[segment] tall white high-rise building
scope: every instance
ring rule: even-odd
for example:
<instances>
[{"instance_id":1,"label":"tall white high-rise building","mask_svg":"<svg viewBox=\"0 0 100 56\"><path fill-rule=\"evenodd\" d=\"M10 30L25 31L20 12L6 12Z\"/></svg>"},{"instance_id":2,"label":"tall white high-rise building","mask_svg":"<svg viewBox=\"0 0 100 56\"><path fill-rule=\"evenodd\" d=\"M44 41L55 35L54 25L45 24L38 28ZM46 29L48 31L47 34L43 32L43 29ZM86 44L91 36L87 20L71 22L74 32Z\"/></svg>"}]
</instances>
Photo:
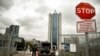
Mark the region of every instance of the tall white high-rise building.
<instances>
[{"instance_id":1,"label":"tall white high-rise building","mask_svg":"<svg viewBox=\"0 0 100 56\"><path fill-rule=\"evenodd\" d=\"M48 36L49 42L50 42L52 46L50 47L53 49L58 49L59 47L60 40L61 30L61 13L57 13L56 10L54 13L50 13L49 16L49 29L48 33L49 31Z\"/></svg>"}]
</instances>

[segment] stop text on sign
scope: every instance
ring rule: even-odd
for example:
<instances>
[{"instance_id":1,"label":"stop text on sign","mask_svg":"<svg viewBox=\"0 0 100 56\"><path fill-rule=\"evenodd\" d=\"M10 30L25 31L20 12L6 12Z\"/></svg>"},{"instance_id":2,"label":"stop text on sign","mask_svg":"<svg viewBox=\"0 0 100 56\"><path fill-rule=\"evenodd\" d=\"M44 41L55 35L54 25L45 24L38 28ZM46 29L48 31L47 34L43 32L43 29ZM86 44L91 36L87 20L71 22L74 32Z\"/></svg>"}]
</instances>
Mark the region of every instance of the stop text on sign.
<instances>
[{"instance_id":1,"label":"stop text on sign","mask_svg":"<svg viewBox=\"0 0 100 56\"><path fill-rule=\"evenodd\" d=\"M82 13L91 14L95 12L95 10L94 9L84 8L77 8L77 13Z\"/></svg>"},{"instance_id":2,"label":"stop text on sign","mask_svg":"<svg viewBox=\"0 0 100 56\"><path fill-rule=\"evenodd\" d=\"M95 9L91 4L87 3L84 3L83 2L79 3L76 7L76 15L80 17L82 20L88 20L92 19L93 16L94 18L95 14Z\"/></svg>"}]
</instances>

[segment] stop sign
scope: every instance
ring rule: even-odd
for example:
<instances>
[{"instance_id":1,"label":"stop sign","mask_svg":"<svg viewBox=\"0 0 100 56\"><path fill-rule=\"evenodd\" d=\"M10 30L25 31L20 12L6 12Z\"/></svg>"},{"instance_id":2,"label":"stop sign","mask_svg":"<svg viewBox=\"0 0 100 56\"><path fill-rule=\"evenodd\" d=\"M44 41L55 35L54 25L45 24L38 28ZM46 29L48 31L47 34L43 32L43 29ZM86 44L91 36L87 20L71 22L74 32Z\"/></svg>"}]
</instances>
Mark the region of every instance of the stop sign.
<instances>
[{"instance_id":1,"label":"stop sign","mask_svg":"<svg viewBox=\"0 0 100 56\"><path fill-rule=\"evenodd\" d=\"M95 8L91 5L88 3L81 3L77 5L76 8L76 13L80 18L85 20L90 19L94 16L95 16Z\"/></svg>"}]
</instances>

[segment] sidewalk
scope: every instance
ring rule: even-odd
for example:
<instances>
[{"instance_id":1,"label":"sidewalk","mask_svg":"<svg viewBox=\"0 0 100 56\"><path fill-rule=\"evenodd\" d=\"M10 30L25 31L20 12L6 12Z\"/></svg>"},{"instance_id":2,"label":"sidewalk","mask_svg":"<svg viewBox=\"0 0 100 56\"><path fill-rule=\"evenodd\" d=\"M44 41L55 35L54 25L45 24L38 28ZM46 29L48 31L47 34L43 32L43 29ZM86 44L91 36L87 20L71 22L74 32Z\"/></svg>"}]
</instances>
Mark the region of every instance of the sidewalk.
<instances>
[{"instance_id":1,"label":"sidewalk","mask_svg":"<svg viewBox=\"0 0 100 56\"><path fill-rule=\"evenodd\" d=\"M32 52L28 51L18 51L14 54L12 55L14 56L32 56Z\"/></svg>"}]
</instances>

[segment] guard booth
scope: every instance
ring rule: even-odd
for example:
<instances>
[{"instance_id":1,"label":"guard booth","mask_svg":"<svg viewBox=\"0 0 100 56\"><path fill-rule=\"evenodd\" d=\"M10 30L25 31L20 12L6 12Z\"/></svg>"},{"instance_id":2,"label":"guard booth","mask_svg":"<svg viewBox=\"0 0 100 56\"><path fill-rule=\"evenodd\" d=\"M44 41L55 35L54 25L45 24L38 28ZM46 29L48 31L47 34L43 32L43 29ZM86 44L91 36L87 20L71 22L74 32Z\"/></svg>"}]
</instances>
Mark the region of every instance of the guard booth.
<instances>
[{"instance_id":1,"label":"guard booth","mask_svg":"<svg viewBox=\"0 0 100 56\"><path fill-rule=\"evenodd\" d=\"M66 52L70 52L70 44L69 43L65 43L64 46L64 51Z\"/></svg>"}]
</instances>

